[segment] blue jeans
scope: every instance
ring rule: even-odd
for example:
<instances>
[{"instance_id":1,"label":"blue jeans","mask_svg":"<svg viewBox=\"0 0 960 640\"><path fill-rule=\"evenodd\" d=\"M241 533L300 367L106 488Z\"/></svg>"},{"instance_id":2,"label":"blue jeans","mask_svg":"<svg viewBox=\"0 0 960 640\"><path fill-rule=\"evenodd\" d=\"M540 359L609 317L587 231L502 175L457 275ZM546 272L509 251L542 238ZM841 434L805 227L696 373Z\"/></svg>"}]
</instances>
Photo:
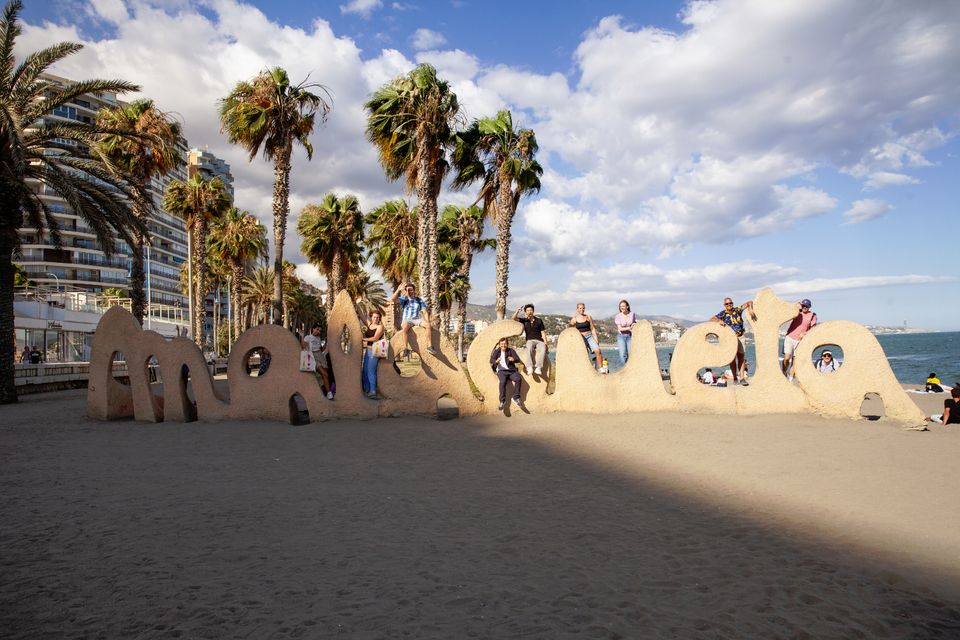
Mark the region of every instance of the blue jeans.
<instances>
[{"instance_id":1,"label":"blue jeans","mask_svg":"<svg viewBox=\"0 0 960 640\"><path fill-rule=\"evenodd\" d=\"M627 363L631 346L632 335L627 335L622 333L618 333L617 338L617 345L620 358L624 365Z\"/></svg>"},{"instance_id":2,"label":"blue jeans","mask_svg":"<svg viewBox=\"0 0 960 640\"><path fill-rule=\"evenodd\" d=\"M376 393L377 389L377 368L379 359L373 356L372 349L364 348L362 371L362 388L364 393Z\"/></svg>"}]
</instances>

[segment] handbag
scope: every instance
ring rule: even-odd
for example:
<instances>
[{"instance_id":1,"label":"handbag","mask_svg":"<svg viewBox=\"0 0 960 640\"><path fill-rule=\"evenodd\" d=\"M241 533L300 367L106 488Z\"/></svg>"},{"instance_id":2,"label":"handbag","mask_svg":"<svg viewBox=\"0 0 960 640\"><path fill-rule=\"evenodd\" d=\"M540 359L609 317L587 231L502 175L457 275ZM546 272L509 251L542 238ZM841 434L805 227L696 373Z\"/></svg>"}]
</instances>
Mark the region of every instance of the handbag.
<instances>
[{"instance_id":1,"label":"handbag","mask_svg":"<svg viewBox=\"0 0 960 640\"><path fill-rule=\"evenodd\" d=\"M300 357L299 370L302 372L315 372L316 368L316 360L312 352L308 350L304 350L300 352Z\"/></svg>"},{"instance_id":2,"label":"handbag","mask_svg":"<svg viewBox=\"0 0 960 640\"><path fill-rule=\"evenodd\" d=\"M373 357L378 358L386 358L389 344L385 338L377 341L373 342L371 346Z\"/></svg>"}]
</instances>

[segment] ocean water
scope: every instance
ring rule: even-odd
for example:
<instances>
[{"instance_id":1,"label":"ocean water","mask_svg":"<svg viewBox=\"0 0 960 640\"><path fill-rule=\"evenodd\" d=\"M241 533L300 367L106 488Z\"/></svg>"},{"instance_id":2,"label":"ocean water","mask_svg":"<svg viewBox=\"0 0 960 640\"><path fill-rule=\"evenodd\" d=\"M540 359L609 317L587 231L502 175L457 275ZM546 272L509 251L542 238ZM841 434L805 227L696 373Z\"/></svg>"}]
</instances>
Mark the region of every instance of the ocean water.
<instances>
[{"instance_id":1,"label":"ocean water","mask_svg":"<svg viewBox=\"0 0 960 640\"><path fill-rule=\"evenodd\" d=\"M960 332L940 332L938 333L892 334L877 336L895 375L900 383L923 384L931 372L935 372L943 383L952 386L954 382L960 382ZM623 367L616 348L603 348L602 351L610 369L613 373ZM674 349L676 345L661 345L656 348L660 369L668 369L669 355ZM748 365L751 371L755 370L755 357L753 344L748 343L746 350ZM842 349L832 348L833 353L842 361ZM552 350L549 357L554 355Z\"/></svg>"}]
</instances>

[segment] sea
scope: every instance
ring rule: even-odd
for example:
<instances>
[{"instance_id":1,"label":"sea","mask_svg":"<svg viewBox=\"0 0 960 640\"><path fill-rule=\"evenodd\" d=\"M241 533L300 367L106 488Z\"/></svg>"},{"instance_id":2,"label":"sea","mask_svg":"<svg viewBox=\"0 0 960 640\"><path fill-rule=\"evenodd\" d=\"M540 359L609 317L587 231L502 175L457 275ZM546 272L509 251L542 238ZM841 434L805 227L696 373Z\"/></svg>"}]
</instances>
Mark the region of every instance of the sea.
<instances>
[{"instance_id":1,"label":"sea","mask_svg":"<svg viewBox=\"0 0 960 640\"><path fill-rule=\"evenodd\" d=\"M960 382L960 332L932 332L926 333L883 334L876 336L886 355L892 369L899 382L907 384L924 384L930 373L936 373L943 384L952 386L956 382ZM602 352L607 361L610 371L615 372L623 367L616 347L603 347ZM661 370L669 368L669 357L676 345L658 345L656 349ZM751 370L755 370L755 356L752 343L747 343L746 350L748 365ZM841 363L843 356L842 349L831 345L831 350ZM819 357L820 348L814 354ZM551 360L554 354L551 350L550 354ZM780 353L782 352L782 339Z\"/></svg>"}]
</instances>

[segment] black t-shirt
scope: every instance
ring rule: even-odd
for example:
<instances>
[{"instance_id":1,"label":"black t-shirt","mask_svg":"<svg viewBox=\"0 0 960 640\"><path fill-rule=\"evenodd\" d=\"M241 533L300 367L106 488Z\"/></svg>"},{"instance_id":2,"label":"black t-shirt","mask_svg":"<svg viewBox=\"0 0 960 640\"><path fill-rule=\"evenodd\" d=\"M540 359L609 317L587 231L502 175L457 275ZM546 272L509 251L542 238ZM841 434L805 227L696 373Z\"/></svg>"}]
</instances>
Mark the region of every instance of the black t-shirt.
<instances>
[{"instance_id":1,"label":"black t-shirt","mask_svg":"<svg viewBox=\"0 0 960 640\"><path fill-rule=\"evenodd\" d=\"M945 400L944 401L945 414L948 408L950 413L946 424L960 424L960 401L950 398Z\"/></svg>"},{"instance_id":2,"label":"black t-shirt","mask_svg":"<svg viewBox=\"0 0 960 640\"><path fill-rule=\"evenodd\" d=\"M538 317L534 316L532 320L525 316L518 319L522 323L526 341L527 340L533 340L544 341L543 332L545 328L543 321Z\"/></svg>"},{"instance_id":3,"label":"black t-shirt","mask_svg":"<svg viewBox=\"0 0 960 640\"><path fill-rule=\"evenodd\" d=\"M42 354L39 350L35 350L30 352L30 362L33 364L39 364L41 361Z\"/></svg>"}]
</instances>

